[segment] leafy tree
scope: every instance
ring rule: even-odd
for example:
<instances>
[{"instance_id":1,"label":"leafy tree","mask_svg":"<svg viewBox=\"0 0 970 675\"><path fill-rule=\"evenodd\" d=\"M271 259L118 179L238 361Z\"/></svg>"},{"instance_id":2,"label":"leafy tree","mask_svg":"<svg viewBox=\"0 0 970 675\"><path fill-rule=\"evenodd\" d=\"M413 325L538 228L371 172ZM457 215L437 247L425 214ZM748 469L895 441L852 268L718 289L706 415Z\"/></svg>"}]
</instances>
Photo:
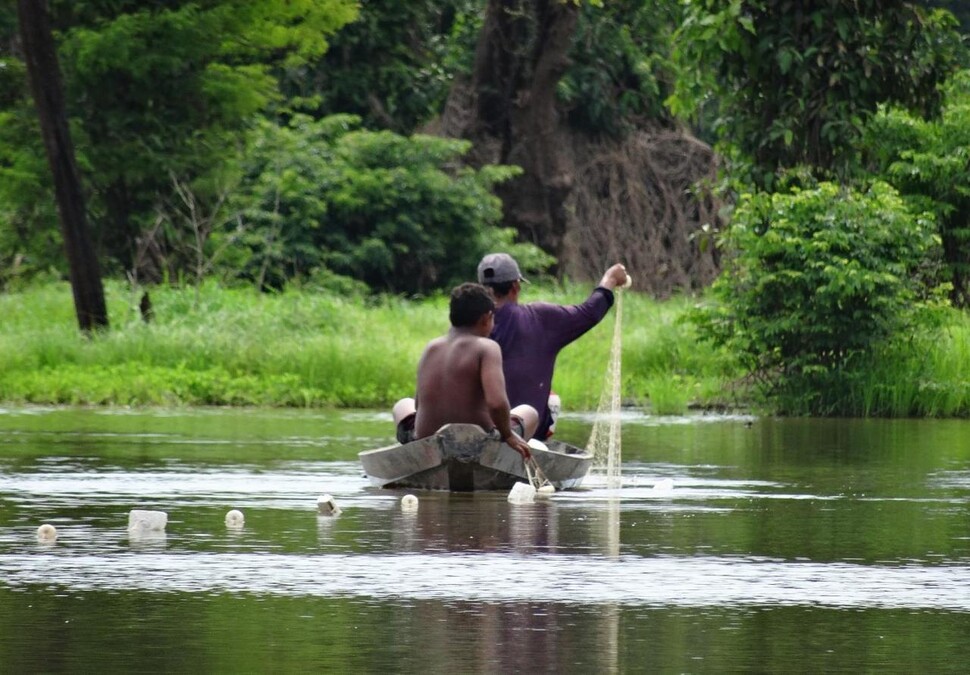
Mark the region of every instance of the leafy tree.
<instances>
[{"instance_id":1,"label":"leafy tree","mask_svg":"<svg viewBox=\"0 0 970 675\"><path fill-rule=\"evenodd\" d=\"M373 290L409 293L423 293L467 279L486 249L509 243L509 235L493 228L501 216L501 203L491 192L493 185L517 173L513 167L455 168L470 145L466 142L418 135L407 138L387 131L374 132L358 129L359 120L351 116L336 116L317 121L298 115L284 128L263 121L254 132L243 160L242 181L233 192L229 212L237 215L212 240L215 248L228 236L239 242L228 251L222 267L228 273L239 274L262 287L280 287L290 280L330 274L344 275L363 281Z\"/></svg>"},{"instance_id":2,"label":"leafy tree","mask_svg":"<svg viewBox=\"0 0 970 675\"><path fill-rule=\"evenodd\" d=\"M704 336L738 354L747 368L769 392L783 397L804 393L804 412L829 412L816 408L817 396L876 347L905 327L907 312L915 305L918 287L913 274L936 242L930 214L914 216L892 186L878 182L864 192L823 182L816 187L785 194L746 194L741 198L725 242L733 256L711 290L713 304L699 309L694 318Z\"/></svg>"},{"instance_id":3,"label":"leafy tree","mask_svg":"<svg viewBox=\"0 0 970 675\"><path fill-rule=\"evenodd\" d=\"M558 86L558 97L567 114L570 126L592 135L604 134L617 137L639 128L671 125L671 116L663 104L672 92L674 69L670 61L673 32L680 24L683 12L682 3L672 0L645 3L638 0L615 0L599 6L584 4L581 8L574 38L569 54L570 62Z\"/></svg>"},{"instance_id":4,"label":"leafy tree","mask_svg":"<svg viewBox=\"0 0 970 675\"><path fill-rule=\"evenodd\" d=\"M36 114L29 96L25 63L18 59L2 58L0 62L0 287L6 288L52 268L58 276L67 276L67 264L58 226L56 204L52 198L53 188Z\"/></svg>"},{"instance_id":5,"label":"leafy tree","mask_svg":"<svg viewBox=\"0 0 970 675\"><path fill-rule=\"evenodd\" d=\"M941 117L925 121L899 108L888 108L879 112L868 126L863 146L869 157L868 169L882 175L904 195L913 200L918 208L930 210L935 214L951 287L951 301L958 307L970 307L970 70L960 72L945 88L946 98Z\"/></svg>"},{"instance_id":6,"label":"leafy tree","mask_svg":"<svg viewBox=\"0 0 970 675\"><path fill-rule=\"evenodd\" d=\"M152 227L157 204L172 192L173 176L190 185L203 200L216 198L225 161L237 152L239 137L255 116L279 98L276 75L326 51L326 38L356 16L356 4L351 0L204 0L200 2L170 1L148 4L131 0L100 0L78 3L61 0L51 5L61 33L60 51L81 169L90 192L88 202L102 251L115 269L133 269L141 236ZM29 210L30 204L14 204L14 211Z\"/></svg>"},{"instance_id":7,"label":"leafy tree","mask_svg":"<svg viewBox=\"0 0 970 675\"><path fill-rule=\"evenodd\" d=\"M928 10L902 0L833 0L806 2L795 0L700 0L688 4L687 15L676 39L675 57L681 68L676 93L670 101L675 113L694 116L706 104L717 108L712 131L725 142L725 153L751 164L751 179L759 186L771 188L779 171L805 164L821 172L843 173L858 160L852 150L864 124L882 102L894 101L920 115L934 114L940 106L937 86L954 70L962 47L953 16L944 10ZM709 91L714 91L714 100L708 104Z\"/></svg>"},{"instance_id":8,"label":"leafy tree","mask_svg":"<svg viewBox=\"0 0 970 675\"><path fill-rule=\"evenodd\" d=\"M480 26L482 4L480 0L399 0L392 2L371 2L361 4L359 18L332 36L330 48L322 57L285 72L281 80L284 93L296 108L314 116L347 113L359 116L366 127L408 134L437 115L444 106L450 85L457 72L467 72L471 66L475 37Z\"/></svg>"},{"instance_id":9,"label":"leafy tree","mask_svg":"<svg viewBox=\"0 0 970 675\"><path fill-rule=\"evenodd\" d=\"M926 6L943 8L953 13L960 23L962 31L966 33L970 32L970 5L964 0L925 0Z\"/></svg>"}]
</instances>

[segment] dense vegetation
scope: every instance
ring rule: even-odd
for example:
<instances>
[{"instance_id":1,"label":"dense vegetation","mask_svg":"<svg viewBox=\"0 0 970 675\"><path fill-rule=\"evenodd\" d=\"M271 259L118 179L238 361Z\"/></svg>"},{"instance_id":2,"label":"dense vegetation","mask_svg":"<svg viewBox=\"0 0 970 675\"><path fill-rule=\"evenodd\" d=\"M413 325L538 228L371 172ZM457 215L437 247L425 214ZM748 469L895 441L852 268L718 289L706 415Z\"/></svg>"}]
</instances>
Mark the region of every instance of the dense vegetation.
<instances>
[{"instance_id":1,"label":"dense vegetation","mask_svg":"<svg viewBox=\"0 0 970 675\"><path fill-rule=\"evenodd\" d=\"M333 406L388 408L399 397L413 394L415 365L427 339L447 328L447 298L441 294L418 302L385 296L365 301L360 296L329 294L311 286L267 295L250 288L226 289L209 282L196 289L164 286L153 291L155 320L144 323L137 307L138 297L125 282L111 281L106 285L110 312L116 317L113 330L80 340L72 323L71 293L64 282L36 285L23 292L0 295L0 363L0 400L32 404ZM717 410L777 405L744 386L744 371L731 351L698 340L696 327L684 319L694 308L687 299L658 302L636 292L624 295L623 401L659 414L683 414L692 407ZM860 377L844 382L842 412L853 415L968 415L970 405L970 317L948 308L938 318L938 330L930 340L901 336L887 343ZM595 409L602 391L615 323L610 318L560 355L553 386L570 412ZM529 298L574 303L586 296L587 288L530 285Z\"/></svg>"},{"instance_id":2,"label":"dense vegetation","mask_svg":"<svg viewBox=\"0 0 970 675\"><path fill-rule=\"evenodd\" d=\"M70 295L64 283L36 286L22 293L0 296L0 310L6 318L0 330L0 360L6 365L0 377L0 399L39 403L92 404L350 406L387 407L398 397L413 395L416 362L428 338L447 330L447 296L439 295L417 302L384 296L365 302L359 295L338 296L310 287L263 295L250 288L224 289L210 283L193 290L160 286L153 296L155 320L144 323L128 285L113 281L107 285L110 309L117 318L114 330L80 341L71 323ZM732 373L729 363L709 349L694 347L691 327L675 321L688 305L683 302L660 304L635 293L626 298L624 338L629 356L625 390L630 399L668 413L683 412L691 401L719 403L719 389ZM614 329L608 320L563 353L554 386L571 409L589 409L598 403ZM577 287L565 290L531 284L529 296L550 301L577 302L587 291Z\"/></svg>"},{"instance_id":3,"label":"dense vegetation","mask_svg":"<svg viewBox=\"0 0 970 675\"><path fill-rule=\"evenodd\" d=\"M107 283L113 330L87 342L58 320L68 265L14 4L0 8L0 286L11 309L30 302L50 328L5 323L6 339L37 345L18 356L7 342L1 398L46 401L174 402L383 405L409 387L411 367L388 379L400 357L376 331L352 359L328 341L329 358L311 355L316 335L336 335L348 326L341 314L423 342L437 331L420 321L398 329L389 317L441 309L438 293L470 275L485 250L509 249L535 277L563 270L561 257L571 246L597 270L604 232L610 256L634 255L638 239L726 270L696 310L680 299L663 312L691 319L626 343L630 395L663 410L738 401L798 414L968 414L967 394L950 376L965 372L957 344L970 298L970 74L962 3L770 0L538 3L525 0L456 0L374 3L217 0L160 2L49 0L67 112L92 241ZM251 308L305 303L320 315L286 345L257 329L278 321ZM721 170L715 182L685 186L684 178L714 173L683 168L698 142L683 125L714 146ZM633 228L620 240L598 213L619 221L634 213L659 229L646 235ZM659 293L670 290L661 256L637 277ZM188 358L190 339L172 318L195 316L204 345ZM578 401L588 387L567 368L563 387ZM639 367L654 360L654 340L670 351L668 368ZM586 219L577 244L562 228L578 213ZM671 212L690 214L692 231L664 225ZM140 299L152 325L128 315ZM678 287L694 288L711 278L697 273ZM699 354L702 365L683 366L686 353ZM904 372L914 390L900 394ZM432 299L402 306L402 297Z\"/></svg>"}]
</instances>

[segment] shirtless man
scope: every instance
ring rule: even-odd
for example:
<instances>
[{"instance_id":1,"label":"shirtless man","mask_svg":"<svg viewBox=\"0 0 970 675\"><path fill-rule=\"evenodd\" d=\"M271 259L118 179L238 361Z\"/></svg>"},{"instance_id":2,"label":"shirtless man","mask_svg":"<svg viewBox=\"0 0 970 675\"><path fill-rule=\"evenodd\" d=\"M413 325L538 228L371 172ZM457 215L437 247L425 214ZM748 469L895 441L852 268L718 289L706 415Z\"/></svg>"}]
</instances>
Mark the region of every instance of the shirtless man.
<instances>
[{"instance_id":1,"label":"shirtless man","mask_svg":"<svg viewBox=\"0 0 970 675\"><path fill-rule=\"evenodd\" d=\"M498 344L487 337L493 329L494 302L490 292L480 284L466 283L455 288L451 294L449 316L452 326L448 333L429 342L420 358L417 375L417 392L415 398L405 398L395 404L393 414L398 430L398 440L403 443L432 435L442 426L449 423L473 423L496 435L525 458L531 457L525 438L530 438L538 425L538 413L531 405L523 405L511 410L506 392L501 350Z\"/></svg>"}]
</instances>

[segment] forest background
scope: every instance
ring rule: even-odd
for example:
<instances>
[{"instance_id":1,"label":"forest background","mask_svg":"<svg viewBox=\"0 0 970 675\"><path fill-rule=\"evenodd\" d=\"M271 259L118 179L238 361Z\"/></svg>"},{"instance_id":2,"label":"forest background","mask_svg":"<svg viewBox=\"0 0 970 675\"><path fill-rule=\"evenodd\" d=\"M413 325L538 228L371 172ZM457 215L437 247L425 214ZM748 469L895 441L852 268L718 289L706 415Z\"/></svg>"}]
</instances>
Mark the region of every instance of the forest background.
<instances>
[{"instance_id":1,"label":"forest background","mask_svg":"<svg viewBox=\"0 0 970 675\"><path fill-rule=\"evenodd\" d=\"M636 278L624 328L624 395L662 414L702 407L757 406L792 415L970 415L970 100L969 9L960 2L738 0L554 2L515 0L357 3L349 0L21 1L0 4L0 400L46 403L326 405L383 406L413 391L414 365L424 341L446 329L446 289L471 277L482 253L502 249L514 253L533 281L526 298L577 302L610 263L623 260ZM573 408L595 405L609 337L563 352L554 385Z\"/></svg>"}]
</instances>

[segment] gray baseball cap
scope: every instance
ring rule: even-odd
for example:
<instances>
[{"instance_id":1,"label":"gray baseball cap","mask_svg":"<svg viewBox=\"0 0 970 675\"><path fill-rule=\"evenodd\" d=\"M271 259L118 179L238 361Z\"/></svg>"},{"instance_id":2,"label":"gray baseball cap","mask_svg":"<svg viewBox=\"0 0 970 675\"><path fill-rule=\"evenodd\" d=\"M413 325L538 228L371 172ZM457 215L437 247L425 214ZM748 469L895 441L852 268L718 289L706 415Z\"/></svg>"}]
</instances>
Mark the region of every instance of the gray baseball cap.
<instances>
[{"instance_id":1,"label":"gray baseball cap","mask_svg":"<svg viewBox=\"0 0 970 675\"><path fill-rule=\"evenodd\" d=\"M527 281L522 275L516 260L506 253L494 253L484 256L478 266L478 281L483 284L508 282L513 281Z\"/></svg>"}]
</instances>

